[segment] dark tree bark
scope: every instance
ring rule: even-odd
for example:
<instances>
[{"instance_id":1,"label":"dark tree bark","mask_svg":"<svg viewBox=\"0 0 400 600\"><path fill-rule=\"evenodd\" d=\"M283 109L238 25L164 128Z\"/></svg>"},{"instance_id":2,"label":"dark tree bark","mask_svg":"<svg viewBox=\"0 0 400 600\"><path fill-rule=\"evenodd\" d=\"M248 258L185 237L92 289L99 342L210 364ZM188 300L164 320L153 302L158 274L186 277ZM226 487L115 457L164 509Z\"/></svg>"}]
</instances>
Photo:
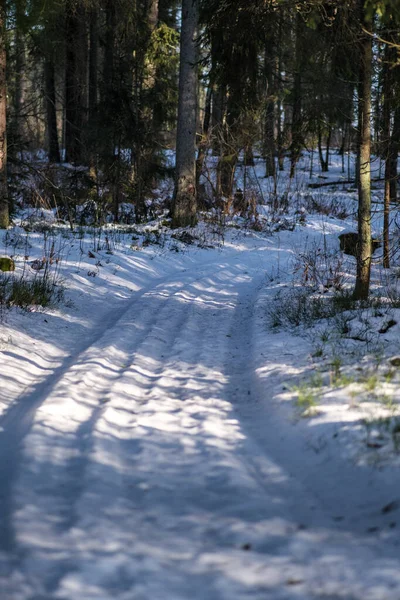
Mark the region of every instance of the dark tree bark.
<instances>
[{"instance_id":1,"label":"dark tree bark","mask_svg":"<svg viewBox=\"0 0 400 600\"><path fill-rule=\"evenodd\" d=\"M147 209L144 196L145 184L148 178L149 169L151 165L152 152L149 148L148 132L152 129L148 124L143 123L139 123L139 117L145 103L144 96L146 92L154 83L151 82L146 71L146 55L148 51L152 34L157 26L159 17L157 0L147 0L144 4L143 25L144 25L140 50L136 50L135 82L134 86L135 90L136 117L137 119L136 128L137 132L135 148L133 153L135 157L135 162L134 167L136 183L135 190L136 221L139 223L146 219L147 215ZM157 107L152 118L159 119L158 126L162 123L163 116ZM152 124L157 125L156 121Z\"/></svg>"},{"instance_id":2,"label":"dark tree bark","mask_svg":"<svg viewBox=\"0 0 400 600\"><path fill-rule=\"evenodd\" d=\"M200 177L201 177L203 167L205 160L208 147L208 140L211 118L212 85L211 81L207 89L204 115L202 132L201 139L198 146L198 152L196 164L196 194L198 195Z\"/></svg>"},{"instance_id":3,"label":"dark tree bark","mask_svg":"<svg viewBox=\"0 0 400 600\"><path fill-rule=\"evenodd\" d=\"M218 194L228 198L232 196L233 190L234 176L239 155L238 144L238 131L240 112L240 108L238 101L241 93L237 91L237 81L235 85L231 87L227 93L225 121L222 126L221 135L221 152L217 170L217 175L219 188L217 188Z\"/></svg>"},{"instance_id":4,"label":"dark tree bark","mask_svg":"<svg viewBox=\"0 0 400 600\"><path fill-rule=\"evenodd\" d=\"M383 154L385 161L385 176L384 199L384 214L383 237L383 264L384 268L390 268L389 228L390 218L391 174L392 168L390 154L391 124L391 119L393 99L393 74L391 64L393 57L393 50L390 46L386 46L383 59L382 76L383 80L382 89L383 97L382 122Z\"/></svg>"},{"instance_id":5,"label":"dark tree bark","mask_svg":"<svg viewBox=\"0 0 400 600\"><path fill-rule=\"evenodd\" d=\"M358 209L358 237L356 282L353 296L354 300L366 300L369 294L371 263L371 177L370 169L371 149L371 95L372 73L372 19L366 15L363 0L358 0L361 30L359 44L360 55L358 90Z\"/></svg>"},{"instance_id":6,"label":"dark tree bark","mask_svg":"<svg viewBox=\"0 0 400 600\"><path fill-rule=\"evenodd\" d=\"M211 123L212 129L212 151L214 156L220 156L222 149L221 140L222 142L223 123L226 105L226 86L219 81L215 81L215 75L217 67L217 56L220 52L222 43L221 36L215 32L213 32L211 43L211 69L210 82L212 89Z\"/></svg>"},{"instance_id":7,"label":"dark tree bark","mask_svg":"<svg viewBox=\"0 0 400 600\"><path fill-rule=\"evenodd\" d=\"M301 151L303 145L302 124L302 74L303 52L303 22L299 11L296 15L296 28L295 69L292 93L293 97L292 122L291 130L292 138L290 152L290 178L294 178L295 168L300 157Z\"/></svg>"},{"instance_id":8,"label":"dark tree bark","mask_svg":"<svg viewBox=\"0 0 400 600\"><path fill-rule=\"evenodd\" d=\"M275 62L275 68L274 72L278 99L277 101L276 112L277 140L276 140L278 164L279 171L284 171L284 155L285 151L284 144L284 132L282 126L283 103L282 102L282 85L281 81L283 45L283 21L282 10L280 10L278 17L278 25L276 47L277 45L277 54Z\"/></svg>"},{"instance_id":9,"label":"dark tree bark","mask_svg":"<svg viewBox=\"0 0 400 600\"><path fill-rule=\"evenodd\" d=\"M88 42L86 23L86 12L82 2L75 4L72 0L68 0L66 6L66 63L65 86L65 160L74 164L85 164L84 128L86 121L87 74Z\"/></svg>"},{"instance_id":10,"label":"dark tree bark","mask_svg":"<svg viewBox=\"0 0 400 600\"><path fill-rule=\"evenodd\" d=\"M265 139L264 146L264 150L266 165L266 177L275 177L276 172L275 157L276 152L275 139L275 102L274 98L276 95L274 76L274 64L275 60L274 53L273 41L268 38L265 48L265 60L264 69L265 73L266 93L265 122L265 129L264 133Z\"/></svg>"},{"instance_id":11,"label":"dark tree bark","mask_svg":"<svg viewBox=\"0 0 400 600\"><path fill-rule=\"evenodd\" d=\"M390 215L390 203L397 203L397 163L400 144L400 107L397 107L394 114L393 125L393 130L390 135L390 120L389 123L389 128L388 132L390 136L387 147L387 153L385 161L385 168L384 207L383 243L383 264L384 268L390 268L390 250L389 237Z\"/></svg>"},{"instance_id":12,"label":"dark tree bark","mask_svg":"<svg viewBox=\"0 0 400 600\"><path fill-rule=\"evenodd\" d=\"M322 130L320 122L318 124L318 151L321 168L322 172L329 172L329 163L330 147L332 132L332 126L329 124L328 129L326 140L325 156L324 158L322 143Z\"/></svg>"},{"instance_id":13,"label":"dark tree bark","mask_svg":"<svg viewBox=\"0 0 400 600\"><path fill-rule=\"evenodd\" d=\"M227 103L227 109L226 122L223 127L222 134L222 149L218 165L218 173L220 184L220 189L221 195L227 198L232 197L235 170L238 160L238 153L236 136L238 121L237 107L232 101L232 97L229 95Z\"/></svg>"},{"instance_id":14,"label":"dark tree bark","mask_svg":"<svg viewBox=\"0 0 400 600\"><path fill-rule=\"evenodd\" d=\"M177 19L176 17L177 13L177 6L175 2L171 2L171 0L158 0L158 19L159 23L164 23L171 27L175 28Z\"/></svg>"},{"instance_id":15,"label":"dark tree bark","mask_svg":"<svg viewBox=\"0 0 400 600\"><path fill-rule=\"evenodd\" d=\"M397 52L395 47L388 44L385 48L383 59L382 75L383 79L382 89L383 97L382 122L381 132L382 136L383 154L385 161L385 172L384 177L385 181L384 194L384 214L383 237L383 264L384 268L390 268L390 251L389 236L390 214L390 204L396 202L397 198L397 162L399 149L400 135L400 108L395 92L398 82L397 70L394 66L397 60ZM395 35L389 30L385 35L385 37L396 43ZM393 131L391 127L391 121L393 114ZM393 23L391 30L395 29Z\"/></svg>"},{"instance_id":16,"label":"dark tree bark","mask_svg":"<svg viewBox=\"0 0 400 600\"><path fill-rule=\"evenodd\" d=\"M211 119L213 136L212 134L212 152L214 156L219 156L221 153L221 145L225 107L226 91L224 86L218 83L214 83L212 91L212 104Z\"/></svg>"},{"instance_id":17,"label":"dark tree bark","mask_svg":"<svg viewBox=\"0 0 400 600\"><path fill-rule=\"evenodd\" d=\"M26 55L25 38L22 29L23 20L25 18L26 4L24 0L20 0L15 4L16 14L15 37L15 70L14 75L15 81L13 109L14 118L12 126L15 137L14 142L16 144L15 151L22 151L24 138L23 123L22 113L23 109L25 85L24 82L26 81L25 72Z\"/></svg>"},{"instance_id":18,"label":"dark tree bark","mask_svg":"<svg viewBox=\"0 0 400 600\"><path fill-rule=\"evenodd\" d=\"M59 148L57 124L56 105L56 98L55 75L54 63L52 58L49 54L45 59L44 65L45 85L46 122L48 149L48 156L49 162L59 163L61 161Z\"/></svg>"},{"instance_id":19,"label":"dark tree bark","mask_svg":"<svg viewBox=\"0 0 400 600\"><path fill-rule=\"evenodd\" d=\"M97 7L93 5L90 10L89 19L89 46L88 69L88 161L90 169L90 174L93 181L96 181L98 176L97 166L99 151L98 111L99 93L99 12Z\"/></svg>"},{"instance_id":20,"label":"dark tree bark","mask_svg":"<svg viewBox=\"0 0 400 600\"><path fill-rule=\"evenodd\" d=\"M191 226L196 223L196 137L198 69L197 62L198 49L197 40L198 16L198 0L182 0L182 21L180 51L180 64L178 114L176 152L176 175L174 196L172 210L172 222L174 227Z\"/></svg>"},{"instance_id":21,"label":"dark tree bark","mask_svg":"<svg viewBox=\"0 0 400 600\"><path fill-rule=\"evenodd\" d=\"M105 22L104 45L104 52L102 70L102 95L101 97L103 106L107 108L106 119L108 139L104 142L104 153L108 162L112 162L116 143L115 136L112 125L114 116L114 97L116 85L115 44L117 19L116 14L116 5L114 0L105 0Z\"/></svg>"},{"instance_id":22,"label":"dark tree bark","mask_svg":"<svg viewBox=\"0 0 400 600\"><path fill-rule=\"evenodd\" d=\"M7 125L6 121L7 113L7 99L6 76L6 65L7 61L6 50L6 31L5 27L6 13L6 0L1 0L0 3L0 229L4 229L8 227L9 223L9 204L7 178Z\"/></svg>"},{"instance_id":23,"label":"dark tree bark","mask_svg":"<svg viewBox=\"0 0 400 600\"><path fill-rule=\"evenodd\" d=\"M96 114L98 99L98 79L99 57L99 37L98 10L96 7L92 7L90 14L90 27L89 38L90 42L89 59L89 92L88 99L89 119L93 119Z\"/></svg>"}]
</instances>

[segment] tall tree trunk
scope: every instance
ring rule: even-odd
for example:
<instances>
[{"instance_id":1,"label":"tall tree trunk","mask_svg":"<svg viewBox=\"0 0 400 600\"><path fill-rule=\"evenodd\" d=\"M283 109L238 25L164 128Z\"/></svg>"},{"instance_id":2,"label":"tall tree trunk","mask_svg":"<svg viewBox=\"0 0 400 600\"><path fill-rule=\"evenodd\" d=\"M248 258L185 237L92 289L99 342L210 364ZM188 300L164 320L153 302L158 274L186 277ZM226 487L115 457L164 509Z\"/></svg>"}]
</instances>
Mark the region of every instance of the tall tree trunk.
<instances>
[{"instance_id":1,"label":"tall tree trunk","mask_svg":"<svg viewBox=\"0 0 400 600\"><path fill-rule=\"evenodd\" d=\"M278 165L279 171L284 171L284 156L285 152L284 143L284 133L282 121L283 114L282 89L281 75L282 71L283 51L283 20L282 9L279 13L278 35L276 44L278 50L275 62L275 79L278 98L276 110L277 110L276 120L277 130L277 147ZM276 185L276 176L274 180Z\"/></svg>"},{"instance_id":2,"label":"tall tree trunk","mask_svg":"<svg viewBox=\"0 0 400 600\"><path fill-rule=\"evenodd\" d=\"M303 41L302 37L304 32L302 17L299 12L296 15L296 28L295 69L293 85L293 97L292 124L291 128L292 136L290 155L291 164L290 169L290 178L294 178L295 168L300 157L303 142L302 129L302 74L303 52Z\"/></svg>"},{"instance_id":3,"label":"tall tree trunk","mask_svg":"<svg viewBox=\"0 0 400 600\"><path fill-rule=\"evenodd\" d=\"M211 117L212 86L211 80L207 89L205 104L204 116L203 123L203 128L200 143L199 143L197 159L196 164L196 193L198 196L199 187L199 183L202 172L203 167L205 160L208 147L208 140Z\"/></svg>"},{"instance_id":4,"label":"tall tree trunk","mask_svg":"<svg viewBox=\"0 0 400 600\"><path fill-rule=\"evenodd\" d=\"M6 30L5 26L6 16L6 0L0 0L0 229L4 229L8 227L9 223L9 206L7 176L7 131L6 127L7 103L6 72Z\"/></svg>"},{"instance_id":5,"label":"tall tree trunk","mask_svg":"<svg viewBox=\"0 0 400 600\"><path fill-rule=\"evenodd\" d=\"M212 152L214 156L220 156L222 148L223 126L223 122L225 110L225 106L226 92L225 87L218 83L214 83L212 93L212 111L211 115L212 131Z\"/></svg>"},{"instance_id":6,"label":"tall tree trunk","mask_svg":"<svg viewBox=\"0 0 400 600\"><path fill-rule=\"evenodd\" d=\"M76 6L73 0L67 0L66 11L66 49L65 102L66 106L65 115L65 143L66 161L75 164L83 164L85 160L84 128L86 119L87 72L88 40L86 26L86 12L82 0Z\"/></svg>"},{"instance_id":7,"label":"tall tree trunk","mask_svg":"<svg viewBox=\"0 0 400 600\"><path fill-rule=\"evenodd\" d=\"M329 172L329 161L330 147L332 131L332 126L328 124L328 130L326 139L325 156L324 158L322 143L322 131L321 124L322 123L318 122L318 150L321 168L321 172Z\"/></svg>"},{"instance_id":8,"label":"tall tree trunk","mask_svg":"<svg viewBox=\"0 0 400 600\"><path fill-rule=\"evenodd\" d=\"M22 112L24 99L25 83L25 54L26 50L25 45L25 39L22 30L23 21L25 17L26 6L25 0L20 0L16 2L15 47L15 78L14 109L14 118L13 129L15 137L16 151L22 151L23 133L23 125Z\"/></svg>"},{"instance_id":9,"label":"tall tree trunk","mask_svg":"<svg viewBox=\"0 0 400 600\"><path fill-rule=\"evenodd\" d=\"M117 20L116 15L116 5L114 0L105 0L105 22L104 45L104 53L102 69L102 102L104 106L108 108L107 114L108 138L105 142L105 152L108 162L112 162L114 157L114 152L116 144L115 134L111 125L110 127L110 119L113 123L114 97L116 85L115 64L115 49L116 27Z\"/></svg>"},{"instance_id":10,"label":"tall tree trunk","mask_svg":"<svg viewBox=\"0 0 400 600\"><path fill-rule=\"evenodd\" d=\"M330 171L329 170L330 150L331 139L332 137L332 125L330 124L329 123L328 128L326 143L326 149L325 156L326 172Z\"/></svg>"},{"instance_id":11,"label":"tall tree trunk","mask_svg":"<svg viewBox=\"0 0 400 600\"><path fill-rule=\"evenodd\" d=\"M227 106L226 123L223 125L222 146L220 158L218 164L218 169L220 180L220 188L222 196L228 198L232 196L234 176L238 159L238 153L236 137L237 132L238 120L237 104L233 100L232 95L228 94Z\"/></svg>"},{"instance_id":12,"label":"tall tree trunk","mask_svg":"<svg viewBox=\"0 0 400 600\"><path fill-rule=\"evenodd\" d=\"M371 95L372 73L372 19L366 15L363 0L358 0L361 32L359 45L360 49L359 77L358 88L358 187L358 237L356 282L353 296L354 300L366 300L369 294L371 263L371 182L370 166L371 152Z\"/></svg>"},{"instance_id":13,"label":"tall tree trunk","mask_svg":"<svg viewBox=\"0 0 400 600\"><path fill-rule=\"evenodd\" d=\"M107 132L107 138L101 141L101 146L107 181L111 191L114 214L114 221L118 221L120 194L120 185L119 176L120 166L117 161L120 155L120 134L115 112L117 103L118 92L120 81L117 77L117 62L116 41L117 35L116 31L117 27L117 3L113 0L105 0L104 5L105 20L104 37L104 51L102 69L102 82L101 91L102 117L104 118Z\"/></svg>"},{"instance_id":14,"label":"tall tree trunk","mask_svg":"<svg viewBox=\"0 0 400 600\"><path fill-rule=\"evenodd\" d=\"M88 134L89 138L88 151L88 161L90 169L90 174L93 181L97 181L97 168L96 164L99 151L99 138L97 114L98 110L99 82L99 15L97 6L92 6L90 10L89 35L88 82Z\"/></svg>"},{"instance_id":15,"label":"tall tree trunk","mask_svg":"<svg viewBox=\"0 0 400 600\"><path fill-rule=\"evenodd\" d=\"M212 152L214 156L220 156L222 149L223 124L226 101L226 86L215 80L215 74L217 67L217 55L220 51L222 42L221 40L221 36L214 32L211 41L211 68L210 81L212 88L211 124L212 128Z\"/></svg>"},{"instance_id":16,"label":"tall tree trunk","mask_svg":"<svg viewBox=\"0 0 400 600\"><path fill-rule=\"evenodd\" d=\"M60 154L58 139L56 107L56 94L55 81L54 62L50 54L47 54L44 64L45 86L46 121L46 125L48 146L48 156L49 162L59 163L61 159Z\"/></svg>"},{"instance_id":17,"label":"tall tree trunk","mask_svg":"<svg viewBox=\"0 0 400 600\"><path fill-rule=\"evenodd\" d=\"M268 39L265 46L264 63L266 90L265 123L265 134L264 150L266 165L265 177L275 177L276 172L275 159L276 150L275 143L275 102L274 97L276 94L273 69L274 59L274 55L273 40Z\"/></svg>"},{"instance_id":18,"label":"tall tree trunk","mask_svg":"<svg viewBox=\"0 0 400 600\"><path fill-rule=\"evenodd\" d=\"M383 264L384 268L390 268L389 228L390 220L391 173L392 169L390 153L391 125L391 120L393 93L393 72L391 66L392 59L396 57L396 51L393 58L393 49L387 45L384 52L382 72L383 83L382 84L383 102L381 127L382 138L381 142L383 146L380 154L385 158L385 167L384 204L383 244Z\"/></svg>"},{"instance_id":19,"label":"tall tree trunk","mask_svg":"<svg viewBox=\"0 0 400 600\"><path fill-rule=\"evenodd\" d=\"M326 173L327 169L324 158L323 154L322 143L322 130L320 121L318 121L317 129L318 131L317 142L319 159L320 161L321 171Z\"/></svg>"},{"instance_id":20,"label":"tall tree trunk","mask_svg":"<svg viewBox=\"0 0 400 600\"><path fill-rule=\"evenodd\" d=\"M390 121L389 122L389 139L385 164L384 209L383 242L383 264L384 268L390 268L390 246L389 242L390 210L390 203L397 203L397 165L400 142L400 107L396 107L393 123L393 130L390 136Z\"/></svg>"},{"instance_id":21,"label":"tall tree trunk","mask_svg":"<svg viewBox=\"0 0 400 600\"><path fill-rule=\"evenodd\" d=\"M136 221L139 223L146 219L147 215L147 209L145 201L145 185L147 181L153 153L152 145L143 123L139 123L139 119L145 102L144 95L154 84L151 77L149 77L146 71L146 57L151 41L151 37L158 24L158 0L146 0L144 4L143 27L141 44L140 50L136 50L135 81L135 95L137 126L137 134L134 154L135 156L135 165L134 169L136 178L135 193Z\"/></svg>"},{"instance_id":22,"label":"tall tree trunk","mask_svg":"<svg viewBox=\"0 0 400 600\"><path fill-rule=\"evenodd\" d=\"M397 105L394 114L392 133L390 140L389 154L391 165L390 188L390 202L397 202L397 187L398 169L397 171L398 156L400 149L400 105ZM400 98L397 100L400 101Z\"/></svg>"},{"instance_id":23,"label":"tall tree trunk","mask_svg":"<svg viewBox=\"0 0 400 600\"><path fill-rule=\"evenodd\" d=\"M91 8L90 17L90 27L89 38L90 42L89 59L89 84L88 105L89 119L92 120L96 113L98 98L98 81L99 53L98 10L95 6Z\"/></svg>"},{"instance_id":24,"label":"tall tree trunk","mask_svg":"<svg viewBox=\"0 0 400 600\"><path fill-rule=\"evenodd\" d=\"M177 135L176 148L176 175L174 195L172 210L172 222L174 227L191 226L196 223L196 133L198 68L197 61L198 50L197 41L198 15L198 0L182 0L182 20L180 50L180 66Z\"/></svg>"}]
</instances>

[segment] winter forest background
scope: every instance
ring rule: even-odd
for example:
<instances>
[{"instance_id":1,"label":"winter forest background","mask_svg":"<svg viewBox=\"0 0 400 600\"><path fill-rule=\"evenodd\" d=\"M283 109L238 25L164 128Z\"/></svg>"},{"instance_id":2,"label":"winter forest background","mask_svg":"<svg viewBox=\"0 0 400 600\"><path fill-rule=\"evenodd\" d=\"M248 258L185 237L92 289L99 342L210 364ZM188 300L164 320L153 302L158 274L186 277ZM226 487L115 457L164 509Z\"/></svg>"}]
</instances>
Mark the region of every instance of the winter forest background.
<instances>
[{"instance_id":1,"label":"winter forest background","mask_svg":"<svg viewBox=\"0 0 400 600\"><path fill-rule=\"evenodd\" d=\"M399 540L400 478L400 230L398 158L400 139L400 0L33 0L0 0L0 600L319 600L398 600L400 596Z\"/></svg>"},{"instance_id":2,"label":"winter forest background","mask_svg":"<svg viewBox=\"0 0 400 600\"><path fill-rule=\"evenodd\" d=\"M328 171L332 151L343 156L342 172L349 168L344 157L357 153L356 184L359 188L359 218L358 273L355 295L360 298L368 296L370 261L370 149L386 163L378 175L385 178L384 264L389 266L389 205L396 200L397 157L400 133L399 67L399 9L395 1L292 2L288 0L239 2L197 2L105 0L27 1L3 2L1 7L1 209L1 225L6 226L16 200L21 197L21 182L29 174L38 179L35 191L26 186L22 194L49 207L57 206L62 218L76 219L76 205L92 198L100 220L111 214L116 223L121 219L121 204L132 203L137 224L148 218L147 198L159 180L174 173L166 152L175 147L178 98L182 125L178 126L176 184L172 212L174 225L194 224L197 210L221 203L221 198L232 198L235 168L241 153L249 166L256 152L265 159L265 176L275 179L284 166L284 156L290 156L290 178L294 177L301 152L316 149L322 173ZM211 189L199 181L207 168L205 158L210 152L219 159ZM183 15L180 54L178 40ZM177 74L181 57L180 91ZM46 161L32 160L39 152Z\"/></svg>"}]
</instances>

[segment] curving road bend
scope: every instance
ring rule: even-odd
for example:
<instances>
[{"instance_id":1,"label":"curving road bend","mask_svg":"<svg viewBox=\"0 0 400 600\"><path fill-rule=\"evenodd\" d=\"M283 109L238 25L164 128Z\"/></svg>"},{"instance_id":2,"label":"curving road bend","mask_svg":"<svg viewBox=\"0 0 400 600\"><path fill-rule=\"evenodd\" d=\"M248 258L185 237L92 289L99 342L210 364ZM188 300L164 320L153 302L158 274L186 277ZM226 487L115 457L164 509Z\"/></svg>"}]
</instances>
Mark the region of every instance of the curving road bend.
<instances>
[{"instance_id":1,"label":"curving road bend","mask_svg":"<svg viewBox=\"0 0 400 600\"><path fill-rule=\"evenodd\" d=\"M280 383L280 375L263 381L256 373L261 361L276 363L284 350L274 347L272 335L261 353L259 332L264 328L260 307L264 278L259 252L244 252L228 259L221 258L188 272L170 275L127 301L123 312L106 320L81 349L2 417L0 443L0 600L295 600L394 600L400 597L399 541L393 514L383 515L378 511L394 491L389 486L381 500L368 477L360 476L357 494L347 492L354 473L328 454L317 458L271 403L272 387Z\"/></svg>"}]
</instances>

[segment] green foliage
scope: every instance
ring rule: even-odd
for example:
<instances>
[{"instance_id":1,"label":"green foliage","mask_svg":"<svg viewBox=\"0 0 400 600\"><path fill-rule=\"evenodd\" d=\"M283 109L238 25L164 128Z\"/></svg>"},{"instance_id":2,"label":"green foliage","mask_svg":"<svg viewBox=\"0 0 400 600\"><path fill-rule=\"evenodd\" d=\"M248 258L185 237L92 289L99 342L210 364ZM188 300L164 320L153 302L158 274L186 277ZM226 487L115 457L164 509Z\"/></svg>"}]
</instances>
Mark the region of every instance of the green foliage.
<instances>
[{"instance_id":1,"label":"green foliage","mask_svg":"<svg viewBox=\"0 0 400 600\"><path fill-rule=\"evenodd\" d=\"M332 358L330 366L331 366L330 379L331 377L331 385L336 387L340 387L348 385L353 382L352 378L342 373L343 362L340 356L334 355Z\"/></svg>"},{"instance_id":2,"label":"green foliage","mask_svg":"<svg viewBox=\"0 0 400 600\"><path fill-rule=\"evenodd\" d=\"M292 390L297 396L296 401L296 406L300 411L302 416L309 417L314 415L318 400L318 396L314 389L313 390L307 382L303 382L298 385L293 387Z\"/></svg>"},{"instance_id":3,"label":"green foliage","mask_svg":"<svg viewBox=\"0 0 400 600\"><path fill-rule=\"evenodd\" d=\"M0 257L0 271L3 272L14 271L15 269L15 265L14 261L11 258L7 257Z\"/></svg>"},{"instance_id":4,"label":"green foliage","mask_svg":"<svg viewBox=\"0 0 400 600\"><path fill-rule=\"evenodd\" d=\"M38 274L32 279L25 277L16 278L11 276L0 276L0 307L6 307L16 306L26 309L31 306L48 307L62 301L64 296L64 291L60 283L52 278L46 272L42 274Z\"/></svg>"},{"instance_id":5,"label":"green foliage","mask_svg":"<svg viewBox=\"0 0 400 600\"><path fill-rule=\"evenodd\" d=\"M368 376L364 383L365 387L368 392L372 392L375 391L379 381L379 379L376 373L373 373Z\"/></svg>"},{"instance_id":6,"label":"green foliage","mask_svg":"<svg viewBox=\"0 0 400 600\"><path fill-rule=\"evenodd\" d=\"M175 124L176 114L176 108L178 97L177 75L179 64L179 35L176 30L163 23L152 32L149 46L146 57L146 68L150 84L147 87L147 99L153 111L157 126L161 126L165 125L171 127Z\"/></svg>"}]
</instances>

